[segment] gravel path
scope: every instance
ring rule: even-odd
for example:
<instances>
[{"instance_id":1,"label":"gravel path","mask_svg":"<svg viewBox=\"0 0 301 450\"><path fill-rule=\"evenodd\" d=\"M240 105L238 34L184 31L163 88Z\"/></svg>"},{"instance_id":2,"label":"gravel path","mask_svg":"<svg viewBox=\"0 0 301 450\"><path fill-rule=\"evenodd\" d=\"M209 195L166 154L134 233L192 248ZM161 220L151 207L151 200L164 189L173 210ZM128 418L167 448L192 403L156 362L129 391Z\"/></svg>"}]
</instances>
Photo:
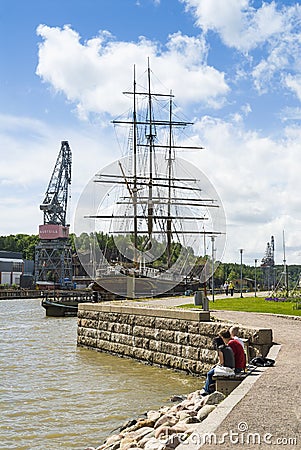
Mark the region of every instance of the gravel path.
<instances>
[{"instance_id":1,"label":"gravel path","mask_svg":"<svg viewBox=\"0 0 301 450\"><path fill-rule=\"evenodd\" d=\"M207 450L219 448L226 449L274 449L278 448L301 449L301 389L300 385L301 375L301 320L268 314L222 311L212 311L211 315L223 321L227 321L243 325L267 328L272 328L273 332L274 342L281 345L281 349L278 355L275 366L265 371L248 392L233 409L223 422L219 425L215 432L217 444L206 444L201 447ZM140 306L151 306L170 307L193 302L192 298L169 298L136 303ZM236 433L230 437L228 433Z\"/></svg>"}]
</instances>

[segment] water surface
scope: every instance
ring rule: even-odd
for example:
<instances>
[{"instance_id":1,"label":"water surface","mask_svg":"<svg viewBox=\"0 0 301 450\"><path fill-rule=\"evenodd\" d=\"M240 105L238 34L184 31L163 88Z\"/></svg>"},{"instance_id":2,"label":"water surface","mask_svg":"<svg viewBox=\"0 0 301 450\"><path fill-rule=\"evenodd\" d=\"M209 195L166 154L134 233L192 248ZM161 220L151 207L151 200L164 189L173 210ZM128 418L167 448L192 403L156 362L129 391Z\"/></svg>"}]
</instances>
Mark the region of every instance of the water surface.
<instances>
[{"instance_id":1,"label":"water surface","mask_svg":"<svg viewBox=\"0 0 301 450\"><path fill-rule=\"evenodd\" d=\"M157 409L164 404L168 404L171 395L191 392L199 388L202 384L200 379L170 370L149 366L135 361L76 347L77 318L51 318L45 316L45 311L37 299L14 300L0 301L0 324L1 334L0 357L0 397L1 409L0 438L1 448L18 450L45 449L84 449L88 446L98 446L119 426L130 418L136 417L150 409Z\"/></svg>"}]
</instances>

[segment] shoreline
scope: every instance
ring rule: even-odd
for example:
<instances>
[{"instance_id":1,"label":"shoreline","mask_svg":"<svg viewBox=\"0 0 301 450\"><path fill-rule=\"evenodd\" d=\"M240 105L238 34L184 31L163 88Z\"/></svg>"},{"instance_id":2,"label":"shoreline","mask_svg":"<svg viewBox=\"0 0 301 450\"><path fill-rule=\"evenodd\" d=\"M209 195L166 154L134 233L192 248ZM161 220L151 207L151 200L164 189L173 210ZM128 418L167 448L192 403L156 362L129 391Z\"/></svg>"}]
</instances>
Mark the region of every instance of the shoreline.
<instances>
[{"instance_id":1,"label":"shoreline","mask_svg":"<svg viewBox=\"0 0 301 450\"><path fill-rule=\"evenodd\" d=\"M149 411L136 419L129 420L126 424L121 425L117 433L111 435L101 444L96 447L89 446L84 450L126 450L130 449L159 450L196 450L207 443L206 438L212 436L218 427L247 393L266 370L274 368L266 367L257 367L255 372L247 377L227 396L217 391L205 397L201 396L201 389L185 395L176 395L171 398L172 406L163 406L156 410ZM282 345L273 344L267 356L276 360Z\"/></svg>"}]
</instances>

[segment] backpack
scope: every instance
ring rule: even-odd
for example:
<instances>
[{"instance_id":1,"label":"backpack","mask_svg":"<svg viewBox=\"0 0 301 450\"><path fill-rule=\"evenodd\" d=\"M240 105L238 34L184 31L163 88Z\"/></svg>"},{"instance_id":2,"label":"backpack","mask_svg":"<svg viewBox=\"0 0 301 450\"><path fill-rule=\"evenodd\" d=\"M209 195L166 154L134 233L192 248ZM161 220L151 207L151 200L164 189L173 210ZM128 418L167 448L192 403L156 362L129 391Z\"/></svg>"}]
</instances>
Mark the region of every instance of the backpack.
<instances>
[{"instance_id":1,"label":"backpack","mask_svg":"<svg viewBox=\"0 0 301 450\"><path fill-rule=\"evenodd\" d=\"M269 367L274 366L275 362L275 360L269 358L263 357L254 357L250 362L250 364L255 366L262 367Z\"/></svg>"}]
</instances>

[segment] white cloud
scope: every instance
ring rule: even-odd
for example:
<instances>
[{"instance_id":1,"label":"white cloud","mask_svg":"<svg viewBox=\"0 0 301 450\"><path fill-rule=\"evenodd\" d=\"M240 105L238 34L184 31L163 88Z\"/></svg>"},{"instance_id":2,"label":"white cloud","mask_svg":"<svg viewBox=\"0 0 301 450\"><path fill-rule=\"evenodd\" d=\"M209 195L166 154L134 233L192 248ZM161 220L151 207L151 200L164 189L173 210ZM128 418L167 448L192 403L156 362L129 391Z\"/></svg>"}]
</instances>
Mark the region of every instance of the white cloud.
<instances>
[{"instance_id":1,"label":"white cloud","mask_svg":"<svg viewBox=\"0 0 301 450\"><path fill-rule=\"evenodd\" d=\"M71 219L78 197L88 180L105 165L120 156L112 131L102 134L100 129L87 125L78 129L67 128L63 125L54 129L41 121L29 118L0 115L1 164L0 169L0 235L19 233L37 233L38 225L42 223L43 217L39 207L44 197L60 148L62 140L68 140L71 148L73 157L72 170L72 185L71 190L72 198L69 204L68 217Z\"/></svg>"},{"instance_id":2,"label":"white cloud","mask_svg":"<svg viewBox=\"0 0 301 450\"><path fill-rule=\"evenodd\" d=\"M211 30L218 33L223 43L227 46L238 50L246 56L246 62L251 69L255 88L261 94L283 87L291 89L300 100L300 83L301 65L300 61L301 43L300 25L301 7L298 3L288 7L284 2L277 2L273 1L269 3L263 2L256 9L250 0L180 0L195 17L197 25L205 32ZM244 78L250 76L249 71L243 73ZM242 72L236 74L241 77ZM255 50L260 50L256 53L252 52Z\"/></svg>"},{"instance_id":3,"label":"white cloud","mask_svg":"<svg viewBox=\"0 0 301 450\"><path fill-rule=\"evenodd\" d=\"M301 72L301 66L299 57L301 49L300 47L301 41L300 31L295 30L295 32L284 33L281 37L270 42L268 46L268 52L267 56L262 57L261 61L255 66L252 72L252 75L256 89L261 93L267 92L273 86L287 87L291 88L289 83L294 81L294 77L296 76L296 83Z\"/></svg>"},{"instance_id":4,"label":"white cloud","mask_svg":"<svg viewBox=\"0 0 301 450\"><path fill-rule=\"evenodd\" d=\"M298 161L300 152L301 132L298 128L287 128L284 136L278 140L262 136L258 133L245 130L242 122L232 123L206 116L195 125L197 134L202 137L201 141L205 148L200 154L191 154L191 161L203 170L215 187L223 202L227 217L227 239L231 244L226 250L225 261L238 261L239 253L239 248L244 248L246 261L251 264L254 257L262 258L265 248L265 244L273 234L279 246L283 228L287 229L287 234L297 237L288 257L291 263L298 261L297 254L300 239L296 230L300 233L301 219L300 201L298 193L301 189L301 179Z\"/></svg>"},{"instance_id":5,"label":"white cloud","mask_svg":"<svg viewBox=\"0 0 301 450\"><path fill-rule=\"evenodd\" d=\"M203 102L218 107L222 102L229 89L222 73L212 67L206 65L207 49L204 37L190 37L177 33L170 36L165 51L156 43L141 37L137 43L115 41L108 32L102 32L96 37L81 44L79 34L68 26L62 28L52 28L41 24L36 31L44 39L39 48L39 61L36 73L44 80L51 85L55 91L64 93L69 101L76 104L79 116L85 119L91 112L98 113L108 113L114 116L127 108L128 100L120 94L126 87L131 85L133 66L136 65L138 74L145 70L148 56L151 62L151 67L163 84L174 91L180 101L188 103Z\"/></svg>"},{"instance_id":6,"label":"white cloud","mask_svg":"<svg viewBox=\"0 0 301 450\"><path fill-rule=\"evenodd\" d=\"M252 7L250 0L180 0L187 5L187 8L193 11L196 18L196 24L205 31L211 30L216 31L227 46L236 48L244 52L250 50L268 39L272 36L283 31L284 23L284 16L277 10L275 2L268 4L264 2L260 8L256 9Z\"/></svg>"},{"instance_id":7,"label":"white cloud","mask_svg":"<svg viewBox=\"0 0 301 450\"><path fill-rule=\"evenodd\" d=\"M286 76L285 81L286 85L294 92L300 101L301 101L301 74L295 77L289 74L289 75Z\"/></svg>"}]
</instances>

